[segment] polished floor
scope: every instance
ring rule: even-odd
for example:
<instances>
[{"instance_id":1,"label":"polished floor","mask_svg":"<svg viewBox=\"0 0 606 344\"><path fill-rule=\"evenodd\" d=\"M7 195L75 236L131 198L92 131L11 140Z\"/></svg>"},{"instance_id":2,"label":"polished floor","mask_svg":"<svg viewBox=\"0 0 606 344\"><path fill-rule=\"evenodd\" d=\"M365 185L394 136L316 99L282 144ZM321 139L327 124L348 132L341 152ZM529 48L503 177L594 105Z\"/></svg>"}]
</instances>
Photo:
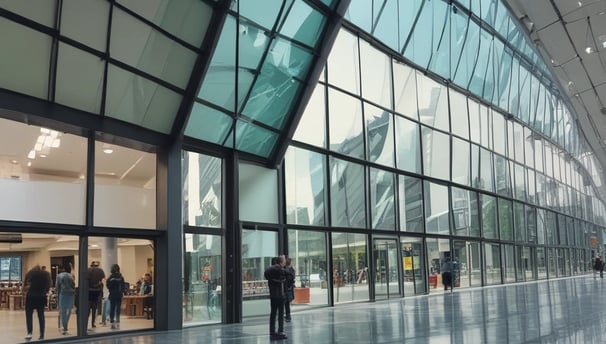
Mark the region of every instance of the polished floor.
<instances>
[{"instance_id":1,"label":"polished floor","mask_svg":"<svg viewBox=\"0 0 606 344\"><path fill-rule=\"evenodd\" d=\"M288 339L271 343L500 343L606 343L606 280L589 276L511 285L459 290L449 293L368 303L359 303L302 311L293 314L293 322L285 324ZM73 343L120 344L199 343L269 343L267 317L246 318L242 324L204 326L177 331L125 333L118 336L89 338L69 341Z\"/></svg>"}]
</instances>

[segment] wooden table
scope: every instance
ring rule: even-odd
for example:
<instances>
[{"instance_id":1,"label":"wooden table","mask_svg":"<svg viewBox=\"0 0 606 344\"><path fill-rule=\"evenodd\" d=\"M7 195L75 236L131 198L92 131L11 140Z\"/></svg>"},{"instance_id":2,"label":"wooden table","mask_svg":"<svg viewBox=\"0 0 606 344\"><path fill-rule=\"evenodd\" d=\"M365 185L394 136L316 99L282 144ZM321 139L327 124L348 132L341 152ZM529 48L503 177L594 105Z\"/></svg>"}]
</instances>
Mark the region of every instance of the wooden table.
<instances>
[{"instance_id":1,"label":"wooden table","mask_svg":"<svg viewBox=\"0 0 606 344\"><path fill-rule=\"evenodd\" d=\"M146 298L154 297L149 295L130 295L128 296L124 296L122 300L122 308L121 313L128 316L142 316L144 315L143 311Z\"/></svg>"}]
</instances>

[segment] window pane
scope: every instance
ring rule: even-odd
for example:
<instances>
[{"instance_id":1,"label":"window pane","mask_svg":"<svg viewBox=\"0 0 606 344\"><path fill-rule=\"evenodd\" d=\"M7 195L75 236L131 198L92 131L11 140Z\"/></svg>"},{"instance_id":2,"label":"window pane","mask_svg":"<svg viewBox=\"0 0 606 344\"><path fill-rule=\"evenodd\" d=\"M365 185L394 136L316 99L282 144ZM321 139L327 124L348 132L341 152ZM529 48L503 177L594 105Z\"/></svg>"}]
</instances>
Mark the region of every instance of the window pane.
<instances>
[{"instance_id":1,"label":"window pane","mask_svg":"<svg viewBox=\"0 0 606 344\"><path fill-rule=\"evenodd\" d=\"M511 196L512 192L511 180L510 173L509 163L506 158L495 154L494 157L495 177L497 193L504 196Z\"/></svg>"},{"instance_id":2,"label":"window pane","mask_svg":"<svg viewBox=\"0 0 606 344\"><path fill-rule=\"evenodd\" d=\"M500 245L496 244L491 244L487 243L484 247L485 262L486 268L485 274L486 278L486 285L492 285L501 284L501 256Z\"/></svg>"},{"instance_id":3,"label":"window pane","mask_svg":"<svg viewBox=\"0 0 606 344\"><path fill-rule=\"evenodd\" d=\"M506 147L507 149L506 140L507 136L506 135L506 123L505 119L501 113L497 111L492 111L493 129L494 147L494 151L499 154L506 156Z\"/></svg>"},{"instance_id":4,"label":"window pane","mask_svg":"<svg viewBox=\"0 0 606 344\"><path fill-rule=\"evenodd\" d=\"M357 164L348 162L334 158L330 158L331 194L331 218L332 226L351 227L366 227L365 198L365 189L364 166Z\"/></svg>"},{"instance_id":5,"label":"window pane","mask_svg":"<svg viewBox=\"0 0 606 344\"><path fill-rule=\"evenodd\" d=\"M423 196L421 179L402 175L399 178L399 198L400 230L403 231L422 233L424 229L423 212Z\"/></svg>"},{"instance_id":6,"label":"window pane","mask_svg":"<svg viewBox=\"0 0 606 344\"><path fill-rule=\"evenodd\" d=\"M367 148L367 152L368 160L382 165L394 167L394 136L393 115L387 111L381 109L366 103L364 105L364 111L366 122Z\"/></svg>"},{"instance_id":7,"label":"window pane","mask_svg":"<svg viewBox=\"0 0 606 344\"><path fill-rule=\"evenodd\" d=\"M478 204L477 194L474 192L453 187L451 188L452 196L453 227L454 235L465 236L474 236L478 237L480 233L479 223Z\"/></svg>"},{"instance_id":8,"label":"window pane","mask_svg":"<svg viewBox=\"0 0 606 344\"><path fill-rule=\"evenodd\" d=\"M217 158L192 152L183 151L183 195L184 199L183 220L185 225L193 226L222 227L222 160Z\"/></svg>"},{"instance_id":9,"label":"window pane","mask_svg":"<svg viewBox=\"0 0 606 344\"><path fill-rule=\"evenodd\" d=\"M497 222L497 215L496 198L485 194L481 194L482 214L482 225L483 237L489 239L498 239Z\"/></svg>"},{"instance_id":10,"label":"window pane","mask_svg":"<svg viewBox=\"0 0 606 344\"><path fill-rule=\"evenodd\" d=\"M325 18L321 13L314 9L305 2L300 0L294 2L289 12L280 29L280 33L285 36L311 47L315 47L320 37L324 27ZM258 11L264 11L266 6L258 6L261 7Z\"/></svg>"},{"instance_id":11,"label":"window pane","mask_svg":"<svg viewBox=\"0 0 606 344\"><path fill-rule=\"evenodd\" d=\"M391 101L392 97L391 63L391 59L386 55L371 46L365 40L360 43L361 74L362 86L362 97L365 99L389 109L392 109Z\"/></svg>"},{"instance_id":12,"label":"window pane","mask_svg":"<svg viewBox=\"0 0 606 344\"><path fill-rule=\"evenodd\" d=\"M397 153L396 158L397 159L396 164L399 169L420 174L421 172L421 157L419 133L419 125L416 123L399 116L395 116L396 136L396 149Z\"/></svg>"},{"instance_id":13,"label":"window pane","mask_svg":"<svg viewBox=\"0 0 606 344\"><path fill-rule=\"evenodd\" d=\"M65 1L61 2L61 19L60 30L61 34L84 44L99 51L105 52L106 50L108 27L110 9L111 3L90 0L82 1ZM96 15L82 15L83 13L90 14L94 13ZM52 10L46 13L52 13Z\"/></svg>"},{"instance_id":14,"label":"window pane","mask_svg":"<svg viewBox=\"0 0 606 344\"><path fill-rule=\"evenodd\" d=\"M498 205L500 236L501 240L513 240L513 215L512 202L501 198L498 198Z\"/></svg>"},{"instance_id":15,"label":"window pane","mask_svg":"<svg viewBox=\"0 0 606 344\"><path fill-rule=\"evenodd\" d=\"M240 162L238 167L239 179L239 202L240 220L249 221L271 223L278 223L278 176L276 170Z\"/></svg>"},{"instance_id":16,"label":"window pane","mask_svg":"<svg viewBox=\"0 0 606 344\"><path fill-rule=\"evenodd\" d=\"M96 114L100 113L101 106L103 77L105 66L105 62L97 57L63 43L59 43L57 63L57 73L56 78L55 101L61 104Z\"/></svg>"},{"instance_id":17,"label":"window pane","mask_svg":"<svg viewBox=\"0 0 606 344\"><path fill-rule=\"evenodd\" d=\"M294 136L294 140L300 141L323 148L326 146L326 104L325 95L326 87L322 84L317 84L317 85L307 105L298 125Z\"/></svg>"},{"instance_id":18,"label":"window pane","mask_svg":"<svg viewBox=\"0 0 606 344\"><path fill-rule=\"evenodd\" d=\"M391 230L395 229L395 202L394 175L389 172L374 168L370 168L370 201L372 225L372 229L387 229Z\"/></svg>"},{"instance_id":19,"label":"window pane","mask_svg":"<svg viewBox=\"0 0 606 344\"><path fill-rule=\"evenodd\" d=\"M438 184L425 181L424 184L424 200L426 221L425 221L427 233L441 234L450 234L450 217L449 206L448 187Z\"/></svg>"},{"instance_id":20,"label":"window pane","mask_svg":"<svg viewBox=\"0 0 606 344\"><path fill-rule=\"evenodd\" d=\"M326 224L325 219L326 183L325 181L326 169L325 155L323 155L291 146L287 151L284 162L285 171L286 189L285 195L286 201L287 223L322 226Z\"/></svg>"},{"instance_id":21,"label":"window pane","mask_svg":"<svg viewBox=\"0 0 606 344\"><path fill-rule=\"evenodd\" d=\"M484 148L480 148L480 181L478 187L484 190L494 192L493 172L492 163L492 153Z\"/></svg>"},{"instance_id":22,"label":"window pane","mask_svg":"<svg viewBox=\"0 0 606 344\"><path fill-rule=\"evenodd\" d=\"M231 128L234 121L232 117L225 113L196 102L194 102L185 130L185 135L217 144L222 145Z\"/></svg>"},{"instance_id":23,"label":"window pane","mask_svg":"<svg viewBox=\"0 0 606 344\"><path fill-rule=\"evenodd\" d=\"M398 63L394 60L393 64L395 103L395 111L398 113L413 119L418 120L417 101L416 72L411 68L404 64Z\"/></svg>"},{"instance_id":24,"label":"window pane","mask_svg":"<svg viewBox=\"0 0 606 344\"><path fill-rule=\"evenodd\" d=\"M236 123L236 149L264 157L268 157L272 152L276 141L278 137L277 133L244 121L238 120Z\"/></svg>"},{"instance_id":25,"label":"window pane","mask_svg":"<svg viewBox=\"0 0 606 344\"><path fill-rule=\"evenodd\" d=\"M418 102L419 114L421 122L435 128L448 132L450 131L449 124L448 98L447 87L441 85L427 77L417 72L417 80Z\"/></svg>"},{"instance_id":26,"label":"window pane","mask_svg":"<svg viewBox=\"0 0 606 344\"><path fill-rule=\"evenodd\" d=\"M29 125L0 118L0 156L5 157L0 177L0 220L62 223L84 225L85 221L87 164L87 142L85 138L33 125Z\"/></svg>"},{"instance_id":27,"label":"window pane","mask_svg":"<svg viewBox=\"0 0 606 344\"><path fill-rule=\"evenodd\" d=\"M518 202L513 202L514 210L515 238L516 242L519 242L523 243L527 242L527 228L525 218L525 209L523 204Z\"/></svg>"},{"instance_id":28,"label":"window pane","mask_svg":"<svg viewBox=\"0 0 606 344\"><path fill-rule=\"evenodd\" d=\"M435 131L426 127L422 127L423 159L423 166L425 175L445 180L449 180L450 168L450 137L447 135L437 131Z\"/></svg>"},{"instance_id":29,"label":"window pane","mask_svg":"<svg viewBox=\"0 0 606 344\"><path fill-rule=\"evenodd\" d=\"M334 151L358 158L364 159L364 144L362 132L363 128L362 105L360 100L347 95L343 93L329 88L329 112L330 134L330 149Z\"/></svg>"},{"instance_id":30,"label":"window pane","mask_svg":"<svg viewBox=\"0 0 606 344\"><path fill-rule=\"evenodd\" d=\"M156 175L157 167L155 154L97 141L95 145L95 163L94 222L95 226L130 228L156 229Z\"/></svg>"},{"instance_id":31,"label":"window pane","mask_svg":"<svg viewBox=\"0 0 606 344\"><path fill-rule=\"evenodd\" d=\"M467 104L467 98L463 95L456 91L450 88L449 92L450 98L450 105L451 121L452 133L461 137L465 139L469 139L469 126Z\"/></svg>"},{"instance_id":32,"label":"window pane","mask_svg":"<svg viewBox=\"0 0 606 344\"><path fill-rule=\"evenodd\" d=\"M457 163L452 163L452 182L470 186L470 147L468 142L459 139L453 136L453 161Z\"/></svg>"},{"instance_id":33,"label":"window pane","mask_svg":"<svg viewBox=\"0 0 606 344\"><path fill-rule=\"evenodd\" d=\"M359 69L360 63L358 49L357 38L347 31L342 29L336 39L334 43L327 61L328 78L328 83L358 95L360 94Z\"/></svg>"}]
</instances>

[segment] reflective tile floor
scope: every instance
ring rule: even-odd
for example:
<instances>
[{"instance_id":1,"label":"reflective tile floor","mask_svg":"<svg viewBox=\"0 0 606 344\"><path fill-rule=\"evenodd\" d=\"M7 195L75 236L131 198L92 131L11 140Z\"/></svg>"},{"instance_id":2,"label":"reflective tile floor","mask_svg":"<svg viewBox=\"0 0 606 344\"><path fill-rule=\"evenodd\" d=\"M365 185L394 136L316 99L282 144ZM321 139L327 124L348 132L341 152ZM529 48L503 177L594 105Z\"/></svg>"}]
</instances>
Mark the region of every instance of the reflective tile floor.
<instances>
[{"instance_id":1,"label":"reflective tile floor","mask_svg":"<svg viewBox=\"0 0 606 344\"><path fill-rule=\"evenodd\" d=\"M368 303L357 303L293 313L293 322L286 324L287 340L270 342L275 343L494 343L606 343L606 279L583 276L574 278L501 286L459 290L450 293ZM177 331L124 334L117 337L102 337L73 340L69 343L124 344L194 343L269 343L267 317L247 319L241 324L204 326Z\"/></svg>"}]
</instances>

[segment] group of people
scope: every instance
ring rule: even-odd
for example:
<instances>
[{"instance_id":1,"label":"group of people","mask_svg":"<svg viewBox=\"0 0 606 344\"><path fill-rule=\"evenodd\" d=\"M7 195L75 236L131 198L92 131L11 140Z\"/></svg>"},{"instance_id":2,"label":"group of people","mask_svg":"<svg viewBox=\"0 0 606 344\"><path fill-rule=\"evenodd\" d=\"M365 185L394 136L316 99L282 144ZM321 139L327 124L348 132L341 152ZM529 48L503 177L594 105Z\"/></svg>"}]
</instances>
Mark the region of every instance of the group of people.
<instances>
[{"instance_id":1,"label":"group of people","mask_svg":"<svg viewBox=\"0 0 606 344\"><path fill-rule=\"evenodd\" d=\"M125 292L125 281L118 264L112 264L110 274L106 279L105 273L99 266L99 261L93 261L87 270L88 290L88 301L87 314L91 314L91 328L96 328L96 318L99 305L103 297L104 282L109 294L105 304L108 310L112 329L119 329L122 298ZM24 281L26 325L27 329L26 340L31 340L33 336L33 310L37 311L40 333L39 340L44 339L45 331L45 319L44 312L47 301L47 296L52 286L51 274L43 267L36 265L25 275ZM75 303L76 287L75 278L72 272L73 268L71 264L65 266L63 271L56 276L55 289L58 300L59 324L63 335L67 335L70 316ZM140 290L142 294L152 294L151 274L146 273L140 283ZM105 323L107 313L103 312L103 323Z\"/></svg>"},{"instance_id":2,"label":"group of people","mask_svg":"<svg viewBox=\"0 0 606 344\"><path fill-rule=\"evenodd\" d=\"M270 319L269 330L271 339L286 339L288 338L284 331L284 322L291 322L290 304L294 299L295 271L291 264L291 259L281 255L272 259L272 265L265 270L264 275L268 282L270 297ZM276 315L278 324L278 330L276 333Z\"/></svg>"}]
</instances>

